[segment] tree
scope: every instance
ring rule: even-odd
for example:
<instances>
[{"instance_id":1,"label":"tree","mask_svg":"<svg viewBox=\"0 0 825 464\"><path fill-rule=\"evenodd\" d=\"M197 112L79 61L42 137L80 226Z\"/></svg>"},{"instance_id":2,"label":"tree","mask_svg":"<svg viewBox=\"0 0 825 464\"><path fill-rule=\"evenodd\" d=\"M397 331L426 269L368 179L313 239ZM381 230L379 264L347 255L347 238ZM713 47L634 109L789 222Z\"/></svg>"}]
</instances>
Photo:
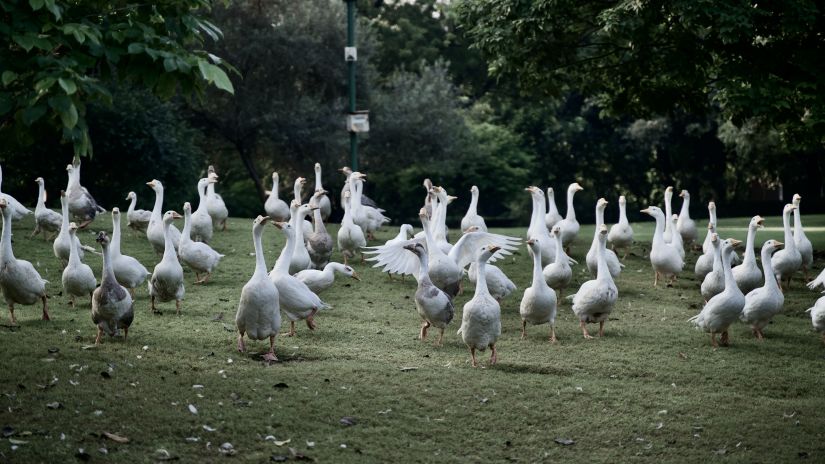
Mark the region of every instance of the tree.
<instances>
[{"instance_id":1,"label":"tree","mask_svg":"<svg viewBox=\"0 0 825 464\"><path fill-rule=\"evenodd\" d=\"M764 127L777 129L786 143L806 147L821 147L825 139L825 93L820 91L825 70L822 13L814 0L794 0L783 2L718 2L689 0L657 1L490 0L462 1L457 5L457 16L476 46L487 58L493 75L514 77L529 92L558 96L571 89L598 99L601 106L615 114L654 117L676 111L698 114L711 114L717 106L723 117L739 124L750 119Z\"/></svg>"},{"instance_id":2,"label":"tree","mask_svg":"<svg viewBox=\"0 0 825 464\"><path fill-rule=\"evenodd\" d=\"M35 141L35 134L44 129L61 131L63 139L73 144L74 152L79 155L92 154L92 148L86 116L87 104L91 102L111 103L112 97L105 84L110 79L126 81L140 85L163 97L171 97L180 89L184 95L201 95L210 84L231 94L233 87L224 69L228 66L219 58L202 49L205 35L217 40L222 32L204 17L212 7L212 0L165 0L147 3L134 3L106 0L0 0L0 40L4 45L0 51L0 60L3 64L0 93L0 137L9 144L30 145Z\"/></svg>"}]
</instances>

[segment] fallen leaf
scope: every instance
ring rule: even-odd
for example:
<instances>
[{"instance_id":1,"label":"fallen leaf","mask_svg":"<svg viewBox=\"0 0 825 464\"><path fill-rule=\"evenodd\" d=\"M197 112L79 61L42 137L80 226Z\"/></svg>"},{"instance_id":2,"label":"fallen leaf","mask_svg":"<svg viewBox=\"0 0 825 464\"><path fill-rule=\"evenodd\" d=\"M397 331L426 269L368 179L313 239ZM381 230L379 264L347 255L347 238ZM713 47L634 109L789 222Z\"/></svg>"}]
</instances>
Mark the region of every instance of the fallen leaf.
<instances>
[{"instance_id":1,"label":"fallen leaf","mask_svg":"<svg viewBox=\"0 0 825 464\"><path fill-rule=\"evenodd\" d=\"M404 372L411 371L419 369L418 367L402 367L400 368L401 372Z\"/></svg>"},{"instance_id":2,"label":"fallen leaf","mask_svg":"<svg viewBox=\"0 0 825 464\"><path fill-rule=\"evenodd\" d=\"M275 440L274 443L277 446L282 446L291 442L291 439L285 439L287 440L279 441Z\"/></svg>"},{"instance_id":3,"label":"fallen leaf","mask_svg":"<svg viewBox=\"0 0 825 464\"><path fill-rule=\"evenodd\" d=\"M353 426L357 424L357 420L353 417L349 416L343 416L339 421L339 423L345 426Z\"/></svg>"},{"instance_id":4,"label":"fallen leaf","mask_svg":"<svg viewBox=\"0 0 825 464\"><path fill-rule=\"evenodd\" d=\"M16 445L21 445L26 444L29 442L27 441L21 440L10 438L8 439L9 443Z\"/></svg>"},{"instance_id":5,"label":"fallen leaf","mask_svg":"<svg viewBox=\"0 0 825 464\"><path fill-rule=\"evenodd\" d=\"M197 409L194 405L190 404L188 406L189 411L193 414L197 415L198 414L198 410Z\"/></svg>"},{"instance_id":6,"label":"fallen leaf","mask_svg":"<svg viewBox=\"0 0 825 464\"><path fill-rule=\"evenodd\" d=\"M104 436L109 439L118 443L124 444L129 443L130 440L126 437L118 435L113 433L103 431L103 436Z\"/></svg>"},{"instance_id":7,"label":"fallen leaf","mask_svg":"<svg viewBox=\"0 0 825 464\"><path fill-rule=\"evenodd\" d=\"M204 430L210 432L214 432L218 430L215 428L213 428L207 425L204 425L202 426Z\"/></svg>"},{"instance_id":8,"label":"fallen leaf","mask_svg":"<svg viewBox=\"0 0 825 464\"><path fill-rule=\"evenodd\" d=\"M575 441L569 438L555 438L554 441L559 444L566 446L572 445L576 443Z\"/></svg>"}]
</instances>

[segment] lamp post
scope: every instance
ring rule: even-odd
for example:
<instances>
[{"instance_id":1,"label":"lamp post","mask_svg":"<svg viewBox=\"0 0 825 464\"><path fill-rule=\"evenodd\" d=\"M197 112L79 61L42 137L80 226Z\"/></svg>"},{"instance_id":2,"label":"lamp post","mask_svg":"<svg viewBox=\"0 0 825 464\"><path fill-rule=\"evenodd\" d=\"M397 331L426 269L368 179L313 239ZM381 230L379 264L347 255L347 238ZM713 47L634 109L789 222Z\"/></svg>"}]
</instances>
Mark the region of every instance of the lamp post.
<instances>
[{"instance_id":1,"label":"lamp post","mask_svg":"<svg viewBox=\"0 0 825 464\"><path fill-rule=\"evenodd\" d=\"M356 76L357 48L355 45L355 34L356 0L344 0L347 4L347 41L345 49L345 59L347 63L348 71L348 104L347 127L350 139L350 146L351 166L354 171L358 171L358 132L369 132L368 111L357 111L356 106Z\"/></svg>"}]
</instances>

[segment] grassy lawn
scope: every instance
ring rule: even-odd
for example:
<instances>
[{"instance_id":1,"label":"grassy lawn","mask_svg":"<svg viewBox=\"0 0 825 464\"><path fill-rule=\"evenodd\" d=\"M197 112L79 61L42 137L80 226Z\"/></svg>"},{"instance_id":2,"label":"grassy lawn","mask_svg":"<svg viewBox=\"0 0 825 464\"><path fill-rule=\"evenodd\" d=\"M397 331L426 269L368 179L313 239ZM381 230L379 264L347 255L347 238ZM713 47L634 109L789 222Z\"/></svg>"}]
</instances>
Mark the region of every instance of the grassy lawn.
<instances>
[{"instance_id":1,"label":"grassy lawn","mask_svg":"<svg viewBox=\"0 0 825 464\"><path fill-rule=\"evenodd\" d=\"M393 281L366 265L355 265L363 281L340 280L321 297L335 307L319 316L314 334L301 323L295 338L280 337L275 348L281 362L268 366L260 361L268 342L248 342L249 354L236 352L234 321L240 290L254 271L251 219L231 219L228 233L216 232L212 246L227 255L206 287L192 285L194 273L186 271L187 289L182 316L174 316L174 302L160 305L163 314L151 315L146 287L138 291L135 320L128 341L106 338L99 348L92 347L96 332L86 303L74 311L61 293L59 263L43 238L29 239L32 220L15 225L15 255L33 262L49 283L51 322L40 321L40 307L17 307L19 327L0 326L2 358L0 427L9 438L0 439L0 462L74 462L81 447L93 462L151 462L172 456L184 463L223 460L220 445L231 442L235 461L258 462L303 455L324 462L504 462L626 462L632 459L679 462L787 462L807 457L812 461L825 461L825 396L822 388L825 350L805 311L819 296L796 281L786 297L785 311L765 330L767 341L758 343L743 324L731 329L732 347L712 350L708 335L693 329L686 319L700 311L702 300L693 271L695 252L675 288L652 288L653 274L647 258L653 221L634 225L638 242L617 282L620 297L603 339L584 340L567 301L559 308L557 345L547 343L547 326L529 327L529 339L519 340L521 291L530 283L531 261L524 249L501 265L520 290L503 302L498 366L471 369L468 351L456 334L461 316L457 314L440 349L416 340L420 321L413 304L414 280ZM157 262L145 238L125 233L123 249L151 268ZM572 255L583 265L574 268L576 285L588 279L583 263L594 227L584 225ZM815 249L825 249L825 216L804 217ZM273 227L264 234L268 266L273 266L284 239ZM721 219L721 235L745 239L747 219ZM756 241L782 237L780 217L769 217ZM111 228L108 214L80 233L81 241L93 246L94 231ZM473 294L469 283L455 304L458 311ZM91 254L87 260L98 276L102 260ZM128 444L111 440L104 431L129 438ZM396 233L394 228L378 235L381 242ZM521 236L524 228L498 231ZM574 439L575 445L561 445L555 439ZM816 273L823 267L821 254L815 261ZM8 325L8 311L2 309L0 320ZM351 417L354 425L341 424L342 417Z\"/></svg>"}]
</instances>

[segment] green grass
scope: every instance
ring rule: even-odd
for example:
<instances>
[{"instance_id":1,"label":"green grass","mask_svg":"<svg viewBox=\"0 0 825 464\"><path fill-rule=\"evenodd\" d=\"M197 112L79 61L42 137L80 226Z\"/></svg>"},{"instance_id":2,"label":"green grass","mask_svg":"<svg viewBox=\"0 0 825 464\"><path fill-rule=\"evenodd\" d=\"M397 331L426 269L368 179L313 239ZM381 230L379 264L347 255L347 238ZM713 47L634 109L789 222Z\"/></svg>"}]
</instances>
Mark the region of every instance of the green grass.
<instances>
[{"instance_id":1,"label":"green grass","mask_svg":"<svg viewBox=\"0 0 825 464\"><path fill-rule=\"evenodd\" d=\"M471 369L468 351L456 334L460 313L449 328L442 348L416 340L420 321L413 304L414 280L394 281L365 265L355 265L363 281L341 280L321 296L336 309L320 314L314 334L299 324L296 338L279 337L275 349L281 361L268 367L260 361L267 342L248 342L251 354L237 354L233 322L240 291L254 267L249 219L232 219L229 233L216 233L213 245L227 255L207 287L193 286L194 274L186 271L187 292L181 317L174 314L174 303L161 304L162 315L151 315L145 286L138 291L135 320L128 340L106 338L100 348L91 348L96 333L87 304L74 311L60 292L60 270L49 243L29 238L31 220L16 226L16 257L31 260L48 281L52 322L39 321L39 307L18 307L19 328L0 327L2 360L0 426L12 427L20 446L0 438L0 462L72 462L80 447L96 462L152 462L160 448L186 462L217 461L221 443L233 443L236 462L266 462L272 455L290 456L289 447L321 462L488 462L515 461L626 462L630 460L694 462L719 459L729 462L788 462L806 456L813 461L825 460L822 375L825 351L804 310L818 298L797 280L787 296L785 310L766 330L767 341L757 343L743 324L732 328L732 347L712 350L708 336L685 322L702 307L698 284L692 273L695 253L675 288L652 288L653 274L646 257L652 222L635 225L637 243L618 282L619 300L602 339L583 340L568 302L559 308L557 345L547 343L547 326L530 327L528 340L519 340L518 304L530 278L530 260L523 250L501 265L520 289L503 303L498 366ZM145 238L126 233L123 249L152 268L156 261ZM815 248L825 249L825 216L805 216ZM264 234L268 265L272 266L284 239L274 228ZM582 263L594 229L585 225L572 255ZM745 232L725 228L746 225L745 219L721 220L722 234L744 239ZM93 232L108 225L108 215L80 234L82 242L93 245ZM129 444L119 444L100 435L105 431L129 437ZM758 233L757 243L782 236L774 230ZM588 279L582 265L574 268L576 285ZM471 297L472 287L455 301L458 310ZM339 422L344 415L356 418L356 426L344 426ZM576 440L572 447L554 443L556 437ZM92 255L87 260L98 273L101 259ZM779 218L769 217L767 227L782 226ZM388 229L379 235L381 242L396 232ZM521 236L525 229L499 230ZM267 435L290 444L277 446ZM46 407L59 401L59 410Z\"/></svg>"}]
</instances>

